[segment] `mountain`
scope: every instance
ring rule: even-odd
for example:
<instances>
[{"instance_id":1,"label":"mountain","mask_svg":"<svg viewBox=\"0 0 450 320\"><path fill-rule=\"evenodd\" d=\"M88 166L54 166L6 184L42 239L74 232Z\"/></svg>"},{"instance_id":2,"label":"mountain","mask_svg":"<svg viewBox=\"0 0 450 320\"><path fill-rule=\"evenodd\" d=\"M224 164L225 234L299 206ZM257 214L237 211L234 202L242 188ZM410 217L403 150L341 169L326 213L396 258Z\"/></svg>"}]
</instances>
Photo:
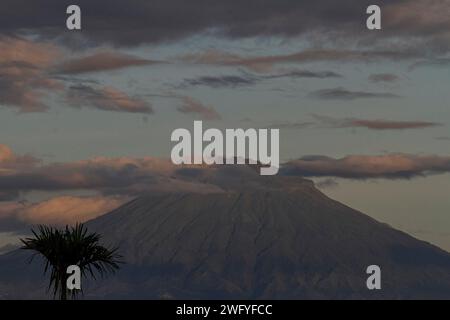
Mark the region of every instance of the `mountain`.
<instances>
[{"instance_id":1,"label":"mountain","mask_svg":"<svg viewBox=\"0 0 450 320\"><path fill-rule=\"evenodd\" d=\"M118 274L99 282L85 284L86 298L191 299L378 299L450 299L450 254L432 245L409 236L325 196L309 181L291 177L261 177L265 182L256 183L251 172L240 173L236 179L221 170L214 173L185 173L205 183L220 186L220 191L210 193L184 192L167 192L141 196L113 211L87 223L88 228L102 234L104 243L119 246L126 263ZM39 261L27 267L23 251L0 256L0 298L31 297L45 297ZM366 288L366 267L377 264L381 269L382 289L371 291Z\"/></svg>"}]
</instances>

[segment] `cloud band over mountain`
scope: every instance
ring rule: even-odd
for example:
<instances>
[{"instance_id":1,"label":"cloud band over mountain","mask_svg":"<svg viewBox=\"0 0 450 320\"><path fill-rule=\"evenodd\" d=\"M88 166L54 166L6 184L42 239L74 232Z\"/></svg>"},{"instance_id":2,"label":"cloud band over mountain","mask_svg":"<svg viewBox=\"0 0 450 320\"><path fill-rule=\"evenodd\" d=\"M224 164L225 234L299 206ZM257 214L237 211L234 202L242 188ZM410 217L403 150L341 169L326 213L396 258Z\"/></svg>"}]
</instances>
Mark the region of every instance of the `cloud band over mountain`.
<instances>
[{"instance_id":1,"label":"cloud band over mountain","mask_svg":"<svg viewBox=\"0 0 450 320\"><path fill-rule=\"evenodd\" d=\"M409 179L417 177L422 177L437 174L450 173L450 157L434 156L427 156L396 153L398 154L374 155L376 156L364 155L351 155L340 158L334 158L323 156L308 156L286 163L282 169L282 173L286 175L296 175L304 177L335 177L353 179Z\"/></svg>"}]
</instances>

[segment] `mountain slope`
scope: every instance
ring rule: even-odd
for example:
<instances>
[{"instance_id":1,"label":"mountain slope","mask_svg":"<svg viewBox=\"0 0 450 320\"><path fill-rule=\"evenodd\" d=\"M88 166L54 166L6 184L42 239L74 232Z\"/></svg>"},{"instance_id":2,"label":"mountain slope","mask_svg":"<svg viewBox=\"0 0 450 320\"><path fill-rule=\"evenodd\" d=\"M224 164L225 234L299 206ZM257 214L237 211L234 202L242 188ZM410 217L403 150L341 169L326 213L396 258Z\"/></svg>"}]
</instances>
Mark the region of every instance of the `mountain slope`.
<instances>
[{"instance_id":1,"label":"mountain slope","mask_svg":"<svg viewBox=\"0 0 450 320\"><path fill-rule=\"evenodd\" d=\"M175 194L141 197L114 211L89 223L87 227L101 232L109 243L119 245L129 265L120 278L124 284L134 283L129 292L141 297L206 298L400 298L450 298L450 255L440 249L395 230L343 205L329 199L312 187L306 185L302 192L263 191L208 194ZM366 289L366 267L373 264L380 265L382 272L382 290L377 293Z\"/></svg>"},{"instance_id":2,"label":"mountain slope","mask_svg":"<svg viewBox=\"0 0 450 320\"><path fill-rule=\"evenodd\" d=\"M141 196L108 214L87 223L88 228L103 234L105 243L119 245L126 262L118 275L96 283L84 283L88 298L172 298L239 299L243 298L260 299L270 298L283 299L319 299L442 298L450 299L450 254L436 247L407 235L326 197L309 182L298 178L281 177L265 179L262 184L254 184L256 180L246 179L240 181L229 179L228 174L214 175L202 176L202 182L220 185L221 192L209 193L183 193L175 192ZM14 252L0 257L0 298L14 298L45 297L39 261L30 266L25 265L25 252ZM373 264L381 266L382 275L382 291L369 291L366 287L366 267Z\"/></svg>"}]
</instances>

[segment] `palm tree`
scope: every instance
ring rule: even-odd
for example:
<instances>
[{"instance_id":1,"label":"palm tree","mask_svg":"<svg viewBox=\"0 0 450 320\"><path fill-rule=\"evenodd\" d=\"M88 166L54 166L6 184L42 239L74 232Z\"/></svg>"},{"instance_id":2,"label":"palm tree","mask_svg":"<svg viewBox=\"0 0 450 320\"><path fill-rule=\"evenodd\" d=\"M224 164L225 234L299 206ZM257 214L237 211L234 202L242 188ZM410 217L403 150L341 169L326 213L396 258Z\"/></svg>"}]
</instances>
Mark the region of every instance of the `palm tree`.
<instances>
[{"instance_id":1,"label":"palm tree","mask_svg":"<svg viewBox=\"0 0 450 320\"><path fill-rule=\"evenodd\" d=\"M68 292L66 285L67 277L67 268L72 265L77 265L80 269L82 277L90 276L96 280L96 273L103 277L109 273L113 273L119 269L119 264L122 263L121 256L117 254L117 248L109 249L98 244L102 236L96 233L89 233L83 224L78 224L73 227L66 226L65 229L61 230L51 227L42 225L38 226L38 231L32 230L34 237L21 239L23 245L22 249L31 250L35 252L31 257L29 262L31 262L36 255L41 255L45 260L44 275L50 270L50 282L47 290L52 289L54 299L58 296L62 300L66 300ZM73 299L77 297L79 290L71 290L71 296Z\"/></svg>"}]
</instances>

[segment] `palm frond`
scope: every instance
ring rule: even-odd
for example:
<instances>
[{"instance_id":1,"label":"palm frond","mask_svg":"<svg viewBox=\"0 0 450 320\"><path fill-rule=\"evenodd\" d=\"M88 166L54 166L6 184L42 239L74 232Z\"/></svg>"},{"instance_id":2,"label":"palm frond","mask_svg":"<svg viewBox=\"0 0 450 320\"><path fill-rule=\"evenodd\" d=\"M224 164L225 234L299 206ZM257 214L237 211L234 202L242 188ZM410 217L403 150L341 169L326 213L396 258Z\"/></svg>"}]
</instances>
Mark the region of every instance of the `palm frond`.
<instances>
[{"instance_id":1,"label":"palm frond","mask_svg":"<svg viewBox=\"0 0 450 320\"><path fill-rule=\"evenodd\" d=\"M65 299L66 293L65 282L67 278L66 270L71 265L75 265L79 266L83 278L89 276L96 280L98 274L102 278L117 271L123 262L117 248L110 249L100 245L101 236L97 233L89 233L86 227L82 224L78 224L72 227L67 226L62 230L47 226L39 225L36 230L32 230L33 237L29 237L21 240L23 245L21 249L29 250L34 252L29 261L29 264L37 254L42 256L45 262L44 269L44 275L50 271L50 278L48 290L52 290L54 298L59 294L61 299ZM74 289L71 293L72 298L76 298L77 293Z\"/></svg>"}]
</instances>

